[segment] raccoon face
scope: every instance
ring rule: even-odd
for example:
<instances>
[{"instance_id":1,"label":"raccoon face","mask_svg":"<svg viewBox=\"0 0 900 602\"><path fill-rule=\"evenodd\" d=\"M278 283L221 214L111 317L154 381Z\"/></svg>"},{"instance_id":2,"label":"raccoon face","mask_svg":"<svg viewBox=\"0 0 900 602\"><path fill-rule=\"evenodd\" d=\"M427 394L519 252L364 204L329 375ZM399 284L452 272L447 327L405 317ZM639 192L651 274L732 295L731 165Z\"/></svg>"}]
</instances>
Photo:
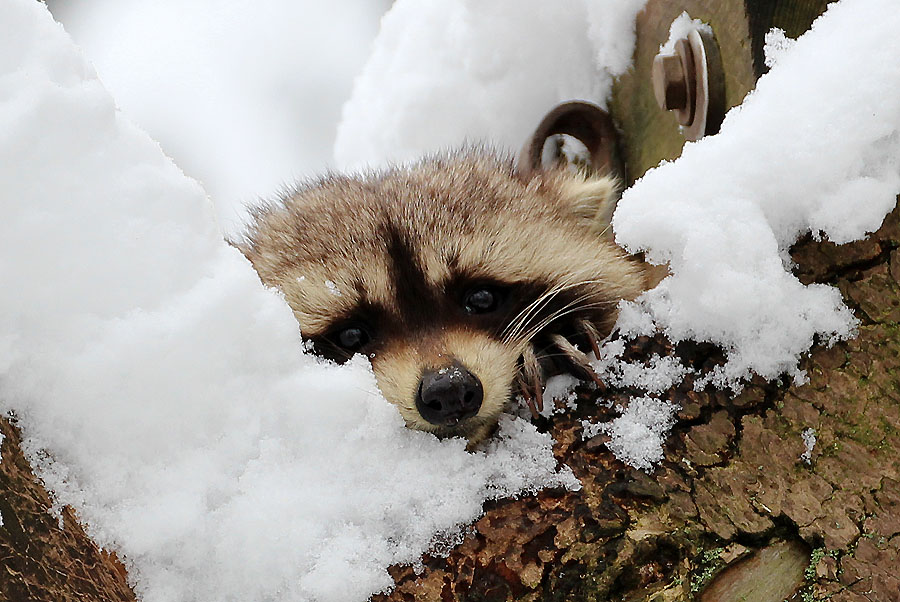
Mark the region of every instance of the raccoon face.
<instances>
[{"instance_id":1,"label":"raccoon face","mask_svg":"<svg viewBox=\"0 0 900 602\"><path fill-rule=\"evenodd\" d=\"M563 358L589 373L586 357L577 347L595 346L615 322L617 301L636 297L646 286L642 268L617 248L606 234L614 183L606 178L587 179L562 169L523 174L512 163L476 149L361 178L332 176L295 191L259 213L240 246L266 284L280 289L297 317L302 334L319 354L342 363L358 352L369 357L383 395L396 406L410 427L445 436L462 436L474 444L489 434L509 401L521 392L532 405L539 401L544 378L554 358Z\"/></svg>"}]
</instances>

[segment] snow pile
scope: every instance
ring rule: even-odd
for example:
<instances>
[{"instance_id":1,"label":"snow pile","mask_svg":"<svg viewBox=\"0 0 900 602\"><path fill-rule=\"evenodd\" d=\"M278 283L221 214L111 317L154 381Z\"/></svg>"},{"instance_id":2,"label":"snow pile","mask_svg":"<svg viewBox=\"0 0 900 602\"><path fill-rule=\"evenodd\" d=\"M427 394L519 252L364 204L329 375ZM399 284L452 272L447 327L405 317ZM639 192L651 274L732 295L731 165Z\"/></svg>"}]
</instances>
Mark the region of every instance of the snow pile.
<instances>
[{"instance_id":1,"label":"snow pile","mask_svg":"<svg viewBox=\"0 0 900 602\"><path fill-rule=\"evenodd\" d=\"M692 19L688 13L684 11L671 23L669 30L669 35L667 41L659 46L659 52L663 54L674 54L676 42L680 39L686 39L690 33L695 30L710 34L714 33L711 27L699 19Z\"/></svg>"},{"instance_id":2,"label":"snow pile","mask_svg":"<svg viewBox=\"0 0 900 602\"><path fill-rule=\"evenodd\" d=\"M812 453L817 442L816 431L812 428L807 428L800 434L806 450L801 454L800 459L808 465L812 463Z\"/></svg>"},{"instance_id":3,"label":"snow pile","mask_svg":"<svg viewBox=\"0 0 900 602\"><path fill-rule=\"evenodd\" d=\"M650 470L654 464L663 459L663 442L668 432L675 423L675 415L678 410L677 406L669 402L650 397L632 398L626 408L620 409L621 415L608 423L591 423L584 420L582 437L586 440L603 433L611 437L608 446L618 459L635 468L643 470Z\"/></svg>"},{"instance_id":4,"label":"snow pile","mask_svg":"<svg viewBox=\"0 0 900 602\"><path fill-rule=\"evenodd\" d=\"M7 292L0 302L0 410L18 415L31 461L62 504L73 504L99 543L123 552L139 595L147 602L185 600L361 600L391 584L387 565L415 561L437 534L447 534L480 515L483 500L548 486L578 487L570 471L557 472L549 438L524 421L508 419L486 454L467 454L460 440L443 441L405 429L395 409L377 395L374 378L364 361L340 369L304 355L293 315L279 296L262 288L249 263L222 241L203 191L164 157L157 144L119 115L100 82L41 4L30 0L0 2L0 277Z\"/></svg>"},{"instance_id":5,"label":"snow pile","mask_svg":"<svg viewBox=\"0 0 900 602\"><path fill-rule=\"evenodd\" d=\"M856 0L833 4L808 32L786 50L742 105L729 112L719 134L686 146L680 159L650 171L622 196L613 223L618 242L633 252L644 251L654 263L669 262L673 275L642 297L640 307L631 309L621 324L626 331L645 331L651 322L674 340L692 339L716 342L727 350L728 363L711 378L715 384L735 386L752 371L770 379L786 372L801 382L805 376L797 367L798 358L817 340L831 341L852 336L856 322L835 288L822 285L803 286L789 271L788 247L807 231L843 244L877 229L900 193L900 65L900 15L893 0Z\"/></svg>"},{"instance_id":6,"label":"snow pile","mask_svg":"<svg viewBox=\"0 0 900 602\"><path fill-rule=\"evenodd\" d=\"M332 166L332 148L341 105L349 96L353 79L368 56L380 16L389 5L388 0L335 0L327 2L284 0L152 0L54 0L49 7L95 65L103 82L125 114L153 137L187 174L201 181L214 200L218 219L228 231L237 231L245 214L244 203L267 197L299 176L310 176Z\"/></svg>"},{"instance_id":7,"label":"snow pile","mask_svg":"<svg viewBox=\"0 0 900 602\"><path fill-rule=\"evenodd\" d=\"M654 354L649 357L647 362L628 362L621 357L625 350L625 341L621 339L616 339L608 342L601 347L601 358L590 361L594 371L607 384L619 387L633 387L645 390L649 393L660 393L678 384L691 370L682 365L678 358L670 356L663 357Z\"/></svg>"},{"instance_id":8,"label":"snow pile","mask_svg":"<svg viewBox=\"0 0 900 602\"><path fill-rule=\"evenodd\" d=\"M384 18L372 54L344 109L335 147L335 157L340 167L349 168L411 160L427 153L473 141L488 140L502 148L517 150L547 111L563 100L584 99L604 106L612 85L612 78L630 66L633 44L634 18L645 0L507 0L488 2L473 0L397 0Z\"/></svg>"}]
</instances>

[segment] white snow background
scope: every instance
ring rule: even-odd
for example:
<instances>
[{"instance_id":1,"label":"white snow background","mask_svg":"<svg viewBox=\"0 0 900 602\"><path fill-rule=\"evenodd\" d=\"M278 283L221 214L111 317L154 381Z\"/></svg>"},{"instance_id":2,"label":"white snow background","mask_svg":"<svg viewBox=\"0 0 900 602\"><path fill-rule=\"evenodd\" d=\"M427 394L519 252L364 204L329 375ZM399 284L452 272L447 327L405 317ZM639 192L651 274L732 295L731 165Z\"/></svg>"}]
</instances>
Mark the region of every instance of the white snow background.
<instances>
[{"instance_id":1,"label":"white snow background","mask_svg":"<svg viewBox=\"0 0 900 602\"><path fill-rule=\"evenodd\" d=\"M131 0L49 0L50 9L96 68L103 83L125 114L154 138L183 171L200 182L213 200L218 220L227 233L237 231L247 216L245 204L273 196L276 189L336 166L331 154L342 104L350 94L353 80L370 54L380 15L390 6L390 0Z\"/></svg>"},{"instance_id":2,"label":"white snow background","mask_svg":"<svg viewBox=\"0 0 900 602\"><path fill-rule=\"evenodd\" d=\"M387 564L415 561L432 539L478 517L484 499L553 484L577 486L568 473L557 473L548 442L523 421L506 419L499 440L483 454L466 454L462 444L404 430L394 409L381 399L365 362L336 369L302 353L294 319L278 295L262 289L249 265L222 241L201 189L178 171L151 140L115 112L113 102L60 28L33 0L0 0L0 280L5 284L0 317L0 407L19 416L32 460L61 503L73 504L97 541L123 552L137 590L144 600L361 600L390 584ZM614 222L621 243L671 263L674 276L624 313L632 331L652 320L674 337L695 336L717 341L732 353L722 384L754 370L768 377L794 368L814 336L850 336L854 321L832 288L803 286L787 272L786 247L802 232L814 230L842 243L876 228L900 189L900 17L891 0L842 0L777 60L743 107L730 113L719 135L686 147L683 158L651 172L624 196ZM513 148L553 103L574 96L603 102L611 75L625 69L632 45L630 22L640 3L594 13L575 2L553 9L530 3L541 19L500 19L518 11L497 12L478 3L399 0L391 11L345 112L335 149L341 164L378 163L485 135ZM513 62L513 56L540 57L567 48L555 61Z\"/></svg>"}]
</instances>

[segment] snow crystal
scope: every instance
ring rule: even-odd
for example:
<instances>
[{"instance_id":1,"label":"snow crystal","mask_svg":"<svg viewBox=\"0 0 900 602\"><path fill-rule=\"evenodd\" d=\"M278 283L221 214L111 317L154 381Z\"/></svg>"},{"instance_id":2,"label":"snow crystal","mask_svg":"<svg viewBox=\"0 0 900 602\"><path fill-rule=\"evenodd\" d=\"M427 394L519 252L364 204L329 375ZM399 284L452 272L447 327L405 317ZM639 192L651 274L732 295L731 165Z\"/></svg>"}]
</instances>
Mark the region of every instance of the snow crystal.
<instances>
[{"instance_id":1,"label":"snow crystal","mask_svg":"<svg viewBox=\"0 0 900 602\"><path fill-rule=\"evenodd\" d=\"M443 440L406 429L397 411L380 396L369 364L360 356L341 368L304 354L294 316L279 294L263 288L248 261L223 242L204 192L163 156L158 145L123 118L93 72L42 4L31 0L0 1L0 99L0 278L9 293L0 300L0 412L15 411L23 431L25 452L60 506L71 503L98 544L121 553L139 597L146 602L205 600L362 600L392 585L386 566L415 562L437 534L451 534L480 515L484 500L546 487L579 487L569 469L558 469L549 438L524 421L507 418L485 453L466 453L463 439Z\"/></svg>"},{"instance_id":2,"label":"snow crystal","mask_svg":"<svg viewBox=\"0 0 900 602\"><path fill-rule=\"evenodd\" d=\"M329 280L325 280L324 283L330 294L338 297L343 296L337 285L333 281Z\"/></svg>"},{"instance_id":3,"label":"snow crystal","mask_svg":"<svg viewBox=\"0 0 900 602\"><path fill-rule=\"evenodd\" d=\"M546 112L563 100L584 99L605 106L615 76L630 66L633 44L634 18L645 0L506 0L483 3L475 0L436 0L429 2L397 0L384 18L372 54L345 105L335 144L335 156L339 166L353 168L414 159L424 154L470 141L490 141L502 148L518 149Z\"/></svg>"},{"instance_id":4,"label":"snow crystal","mask_svg":"<svg viewBox=\"0 0 900 602\"><path fill-rule=\"evenodd\" d=\"M791 49L796 40L786 37L784 30L778 28L774 28L765 34L764 43L764 47L765 65L770 68L773 67L784 54Z\"/></svg>"},{"instance_id":5,"label":"snow crystal","mask_svg":"<svg viewBox=\"0 0 900 602\"><path fill-rule=\"evenodd\" d=\"M812 428L807 428L802 432L801 437L805 446L805 451L801 454L800 459L808 465L811 464L812 458L812 453L817 440L816 435L816 431Z\"/></svg>"},{"instance_id":6,"label":"snow crystal","mask_svg":"<svg viewBox=\"0 0 900 602\"><path fill-rule=\"evenodd\" d=\"M653 169L623 195L613 220L617 241L632 252L645 251L652 262L669 264L672 275L642 297L629 316L648 317L673 340L695 339L716 342L727 350L727 363L716 376L716 385L733 385L753 371L769 379L787 373L802 381L797 359L817 340L827 342L852 336L857 323L837 289L823 285L804 286L788 270L787 249L806 231L843 244L877 229L887 212L895 206L900 182L900 53L900 15L892 0L861 0L834 4L783 55L742 104L728 113L719 134L686 145L680 159ZM852 73L853 85L847 86L847 76Z\"/></svg>"},{"instance_id":7,"label":"snow crystal","mask_svg":"<svg viewBox=\"0 0 900 602\"><path fill-rule=\"evenodd\" d=\"M621 415L608 423L592 423L583 420L583 439L587 440L599 434L607 434L610 438L608 446L618 459L635 468L647 471L663 458L663 443L675 420L675 415L679 408L669 402L650 397L639 397L630 400L627 407L621 411Z\"/></svg>"}]
</instances>

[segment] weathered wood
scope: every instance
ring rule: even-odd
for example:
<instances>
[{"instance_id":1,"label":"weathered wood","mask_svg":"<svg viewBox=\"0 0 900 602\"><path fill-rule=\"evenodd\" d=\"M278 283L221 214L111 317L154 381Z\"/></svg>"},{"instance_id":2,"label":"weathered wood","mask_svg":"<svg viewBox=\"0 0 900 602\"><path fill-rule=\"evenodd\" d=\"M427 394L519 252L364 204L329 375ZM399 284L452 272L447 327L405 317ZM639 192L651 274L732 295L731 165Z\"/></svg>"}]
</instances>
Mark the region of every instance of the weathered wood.
<instances>
[{"instance_id":1,"label":"weathered wood","mask_svg":"<svg viewBox=\"0 0 900 602\"><path fill-rule=\"evenodd\" d=\"M763 53L765 35L773 26L783 29L788 37L798 38L826 8L830 0L683 0L675 2L668 0L649 0L636 19L636 45L632 67L615 82L610 110L621 132L629 184L663 160L673 160L679 156L685 141L674 115L658 108L650 78L652 62L660 47L668 38L668 28L672 21L684 11L710 25L716 38L725 68L725 110L740 104L753 87L758 76L766 71Z\"/></svg>"},{"instance_id":2,"label":"weathered wood","mask_svg":"<svg viewBox=\"0 0 900 602\"><path fill-rule=\"evenodd\" d=\"M776 541L752 554L748 555L721 572L703 592L699 598L700 602L769 602L787 600L801 587L805 580L805 572L810 560L810 549L804 544L797 541Z\"/></svg>"},{"instance_id":3,"label":"weathered wood","mask_svg":"<svg viewBox=\"0 0 900 602\"><path fill-rule=\"evenodd\" d=\"M668 0L649 0L636 20L636 45L632 67L615 82L610 111L621 133L629 184L663 160L673 160L679 156L685 140L674 115L660 109L655 98L650 77L652 64L660 46L667 41L670 23L685 10L693 18L698 18L710 24L713 29L725 67L725 110L741 103L746 95L755 86L756 74L754 70L749 25L742 0L690 0L675 2Z\"/></svg>"}]
</instances>

